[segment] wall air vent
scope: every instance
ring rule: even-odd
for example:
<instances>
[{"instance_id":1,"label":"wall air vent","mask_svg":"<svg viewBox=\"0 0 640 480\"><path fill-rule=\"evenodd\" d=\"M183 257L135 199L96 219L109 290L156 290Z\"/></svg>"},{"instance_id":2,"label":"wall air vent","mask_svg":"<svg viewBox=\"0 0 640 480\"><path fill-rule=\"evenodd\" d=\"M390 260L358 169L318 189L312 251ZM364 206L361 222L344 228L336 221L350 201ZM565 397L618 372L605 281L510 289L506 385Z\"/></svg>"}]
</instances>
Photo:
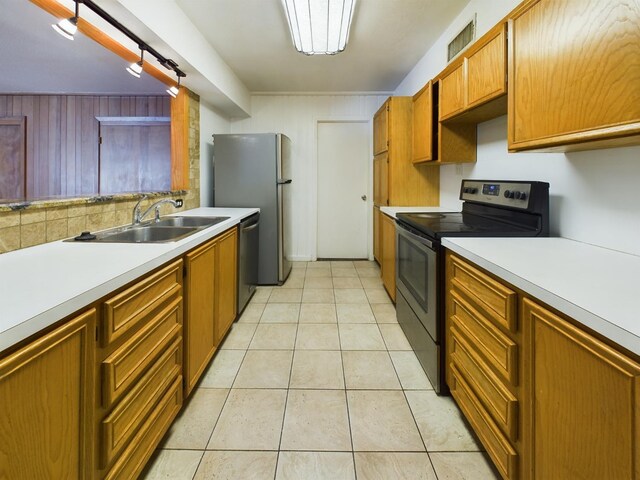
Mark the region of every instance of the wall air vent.
<instances>
[{"instance_id":1,"label":"wall air vent","mask_svg":"<svg viewBox=\"0 0 640 480\"><path fill-rule=\"evenodd\" d=\"M453 59L473 41L475 37L475 31L476 19L474 14L474 17L453 39L447 46L447 57L449 62Z\"/></svg>"}]
</instances>

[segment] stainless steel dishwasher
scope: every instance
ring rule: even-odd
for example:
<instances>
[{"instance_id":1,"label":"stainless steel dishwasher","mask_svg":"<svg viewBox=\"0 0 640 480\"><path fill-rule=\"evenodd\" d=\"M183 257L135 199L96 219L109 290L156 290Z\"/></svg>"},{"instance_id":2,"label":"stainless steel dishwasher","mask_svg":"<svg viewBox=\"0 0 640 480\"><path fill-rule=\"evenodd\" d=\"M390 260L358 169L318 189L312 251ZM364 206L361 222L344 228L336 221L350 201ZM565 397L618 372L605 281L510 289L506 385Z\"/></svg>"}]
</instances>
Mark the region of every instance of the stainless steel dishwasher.
<instances>
[{"instance_id":1,"label":"stainless steel dishwasher","mask_svg":"<svg viewBox=\"0 0 640 480\"><path fill-rule=\"evenodd\" d=\"M259 226L260 214L257 213L241 221L239 231L238 299L238 306L237 304L238 316L243 310L255 291L258 280L259 248Z\"/></svg>"}]
</instances>

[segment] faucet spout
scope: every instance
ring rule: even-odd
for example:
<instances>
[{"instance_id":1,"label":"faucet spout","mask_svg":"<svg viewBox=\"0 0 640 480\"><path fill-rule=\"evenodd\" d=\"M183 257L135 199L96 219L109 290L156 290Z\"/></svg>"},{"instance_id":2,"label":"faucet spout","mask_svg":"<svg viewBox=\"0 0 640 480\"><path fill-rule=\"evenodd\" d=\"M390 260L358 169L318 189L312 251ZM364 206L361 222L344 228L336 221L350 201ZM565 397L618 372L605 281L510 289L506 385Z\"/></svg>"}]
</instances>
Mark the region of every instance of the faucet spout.
<instances>
[{"instance_id":1,"label":"faucet spout","mask_svg":"<svg viewBox=\"0 0 640 480\"><path fill-rule=\"evenodd\" d=\"M155 222L159 221L160 216L160 212L159 207L163 204L168 203L172 205L176 208L179 208L183 206L183 199L177 199L176 200L170 199L161 199L150 206L142 213L140 213L139 202L134 209L133 224L139 224L146 217L148 213L155 209Z\"/></svg>"}]
</instances>

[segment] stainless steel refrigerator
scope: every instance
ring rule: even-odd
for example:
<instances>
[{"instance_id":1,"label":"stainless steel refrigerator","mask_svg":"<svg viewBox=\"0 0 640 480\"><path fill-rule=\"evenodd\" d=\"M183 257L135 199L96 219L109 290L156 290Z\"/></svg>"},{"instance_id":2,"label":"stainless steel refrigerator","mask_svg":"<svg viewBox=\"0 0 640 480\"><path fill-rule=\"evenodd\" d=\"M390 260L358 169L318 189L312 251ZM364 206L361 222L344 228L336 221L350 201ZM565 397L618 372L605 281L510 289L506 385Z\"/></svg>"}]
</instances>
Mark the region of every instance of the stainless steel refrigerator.
<instances>
[{"instance_id":1,"label":"stainless steel refrigerator","mask_svg":"<svg viewBox=\"0 0 640 480\"><path fill-rule=\"evenodd\" d=\"M282 284L289 275L291 268L290 256L291 234L291 141L286 135L275 134L213 134L214 174L214 207L260 207L260 214L258 284L263 285Z\"/></svg>"}]
</instances>

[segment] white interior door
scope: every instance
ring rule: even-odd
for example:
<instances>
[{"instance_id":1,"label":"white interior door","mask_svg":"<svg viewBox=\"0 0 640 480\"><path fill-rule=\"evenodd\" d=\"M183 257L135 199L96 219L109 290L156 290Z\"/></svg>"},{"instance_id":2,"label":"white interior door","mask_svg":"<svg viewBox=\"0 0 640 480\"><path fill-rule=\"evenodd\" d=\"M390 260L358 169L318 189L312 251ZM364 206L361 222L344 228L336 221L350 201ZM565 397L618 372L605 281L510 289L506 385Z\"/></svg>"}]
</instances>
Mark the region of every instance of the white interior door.
<instances>
[{"instance_id":1,"label":"white interior door","mask_svg":"<svg viewBox=\"0 0 640 480\"><path fill-rule=\"evenodd\" d=\"M368 258L368 231L367 226L369 201L367 197L369 174L369 122L318 122L318 223L317 258Z\"/></svg>"}]
</instances>

